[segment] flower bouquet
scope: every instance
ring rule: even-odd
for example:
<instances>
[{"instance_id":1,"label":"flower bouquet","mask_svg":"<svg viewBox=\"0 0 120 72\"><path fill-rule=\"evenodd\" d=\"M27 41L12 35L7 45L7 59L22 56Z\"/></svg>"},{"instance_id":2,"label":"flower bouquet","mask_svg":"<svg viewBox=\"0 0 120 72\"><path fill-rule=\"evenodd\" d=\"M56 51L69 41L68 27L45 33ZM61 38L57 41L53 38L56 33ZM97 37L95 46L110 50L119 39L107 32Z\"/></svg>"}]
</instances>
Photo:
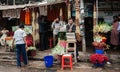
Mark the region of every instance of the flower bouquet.
<instances>
[{"instance_id":1,"label":"flower bouquet","mask_svg":"<svg viewBox=\"0 0 120 72\"><path fill-rule=\"evenodd\" d=\"M111 26L108 24L104 22L100 22L100 23L94 26L93 31L95 33L100 33L98 32L102 33L106 33L112 30L112 26Z\"/></svg>"},{"instance_id":2,"label":"flower bouquet","mask_svg":"<svg viewBox=\"0 0 120 72\"><path fill-rule=\"evenodd\" d=\"M52 55L55 55L57 57L57 61L61 63L62 55L65 54L66 42L67 41L62 40L61 41L59 37L58 39L58 43L52 50Z\"/></svg>"},{"instance_id":3,"label":"flower bouquet","mask_svg":"<svg viewBox=\"0 0 120 72\"><path fill-rule=\"evenodd\" d=\"M94 36L94 42L92 42L92 45L96 48L94 49L99 49L103 50L109 47L105 42L106 42L106 37L102 36L101 37L98 33L98 35Z\"/></svg>"},{"instance_id":4,"label":"flower bouquet","mask_svg":"<svg viewBox=\"0 0 120 72\"><path fill-rule=\"evenodd\" d=\"M104 56L106 55L100 54L92 54L90 57L90 61L96 66L104 66L107 61L108 61L108 57Z\"/></svg>"},{"instance_id":5,"label":"flower bouquet","mask_svg":"<svg viewBox=\"0 0 120 72\"><path fill-rule=\"evenodd\" d=\"M103 49L107 47L106 43L102 42L93 42L92 44L95 48L96 49L100 49L105 50Z\"/></svg>"}]
</instances>

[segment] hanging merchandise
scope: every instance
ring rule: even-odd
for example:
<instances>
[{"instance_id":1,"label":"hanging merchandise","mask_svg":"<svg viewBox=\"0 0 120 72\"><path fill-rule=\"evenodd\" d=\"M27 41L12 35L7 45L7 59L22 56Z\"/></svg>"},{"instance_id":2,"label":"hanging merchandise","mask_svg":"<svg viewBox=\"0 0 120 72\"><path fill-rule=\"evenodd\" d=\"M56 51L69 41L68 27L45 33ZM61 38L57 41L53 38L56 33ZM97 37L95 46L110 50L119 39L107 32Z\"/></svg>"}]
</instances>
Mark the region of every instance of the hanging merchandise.
<instances>
[{"instance_id":1,"label":"hanging merchandise","mask_svg":"<svg viewBox=\"0 0 120 72\"><path fill-rule=\"evenodd\" d=\"M31 30L33 30L32 34L34 43L33 41L33 44L34 46L38 44L39 44L39 28L37 20L38 22L37 18L38 20L38 12L36 13L33 9L32 14L32 25L33 29Z\"/></svg>"},{"instance_id":2,"label":"hanging merchandise","mask_svg":"<svg viewBox=\"0 0 120 72\"><path fill-rule=\"evenodd\" d=\"M39 30L38 17L39 15L37 11L36 16L35 20L36 18L35 25L36 23L35 32L36 33L35 36L36 40L35 38L36 42L36 44L39 43Z\"/></svg>"},{"instance_id":3,"label":"hanging merchandise","mask_svg":"<svg viewBox=\"0 0 120 72\"><path fill-rule=\"evenodd\" d=\"M35 26L36 28L35 23L35 13L36 12L32 11L32 25L33 29L31 30L33 30L32 34L33 38L33 46L35 46Z\"/></svg>"},{"instance_id":4,"label":"hanging merchandise","mask_svg":"<svg viewBox=\"0 0 120 72\"><path fill-rule=\"evenodd\" d=\"M40 6L39 9L40 15L48 16L47 15L47 6Z\"/></svg>"},{"instance_id":5,"label":"hanging merchandise","mask_svg":"<svg viewBox=\"0 0 120 72\"><path fill-rule=\"evenodd\" d=\"M2 11L3 17L7 17L14 18L20 18L20 13L21 9L12 9L10 10L4 10Z\"/></svg>"},{"instance_id":6,"label":"hanging merchandise","mask_svg":"<svg viewBox=\"0 0 120 72\"><path fill-rule=\"evenodd\" d=\"M30 25L31 24L31 20L30 22L31 19L31 17L30 10L28 9L26 9L25 14L25 23L26 25Z\"/></svg>"},{"instance_id":7,"label":"hanging merchandise","mask_svg":"<svg viewBox=\"0 0 120 72\"><path fill-rule=\"evenodd\" d=\"M58 8L58 6L53 5L52 8L48 8L48 12L47 17L49 21L52 21L58 17L59 17L60 12L59 14L60 10L60 8Z\"/></svg>"},{"instance_id":8,"label":"hanging merchandise","mask_svg":"<svg viewBox=\"0 0 120 72\"><path fill-rule=\"evenodd\" d=\"M25 10L21 10L20 15L20 22L23 23L25 22Z\"/></svg>"}]
</instances>

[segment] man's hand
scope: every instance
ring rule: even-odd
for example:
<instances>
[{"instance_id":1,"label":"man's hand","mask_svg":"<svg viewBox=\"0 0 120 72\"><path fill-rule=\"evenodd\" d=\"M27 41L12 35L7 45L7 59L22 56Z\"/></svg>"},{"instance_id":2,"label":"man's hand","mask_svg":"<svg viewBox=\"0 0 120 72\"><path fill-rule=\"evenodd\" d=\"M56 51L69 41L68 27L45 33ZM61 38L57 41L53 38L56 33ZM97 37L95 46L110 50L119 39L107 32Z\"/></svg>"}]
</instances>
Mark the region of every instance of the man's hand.
<instances>
[{"instance_id":1,"label":"man's hand","mask_svg":"<svg viewBox=\"0 0 120 72\"><path fill-rule=\"evenodd\" d=\"M14 43L12 43L12 48L14 48Z\"/></svg>"},{"instance_id":2,"label":"man's hand","mask_svg":"<svg viewBox=\"0 0 120 72\"><path fill-rule=\"evenodd\" d=\"M69 29L69 32L72 32L72 29Z\"/></svg>"},{"instance_id":3,"label":"man's hand","mask_svg":"<svg viewBox=\"0 0 120 72\"><path fill-rule=\"evenodd\" d=\"M27 46L28 48L27 43L25 47L27 48Z\"/></svg>"}]
</instances>

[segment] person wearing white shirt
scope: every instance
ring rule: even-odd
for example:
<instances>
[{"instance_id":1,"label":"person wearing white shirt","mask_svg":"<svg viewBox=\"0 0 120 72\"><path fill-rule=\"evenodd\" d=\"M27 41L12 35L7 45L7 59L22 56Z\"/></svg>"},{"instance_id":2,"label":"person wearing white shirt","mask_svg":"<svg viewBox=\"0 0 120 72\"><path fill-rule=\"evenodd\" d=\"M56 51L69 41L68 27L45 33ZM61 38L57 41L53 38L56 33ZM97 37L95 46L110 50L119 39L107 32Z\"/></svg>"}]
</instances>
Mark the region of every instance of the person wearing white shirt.
<instances>
[{"instance_id":1,"label":"person wearing white shirt","mask_svg":"<svg viewBox=\"0 0 120 72\"><path fill-rule=\"evenodd\" d=\"M21 67L21 61L20 58L22 54L24 64L27 65L28 63L27 55L26 50L27 44L26 46L26 41L25 37L26 39L26 34L24 30L24 26L25 25L21 24L19 25L19 29L15 31L13 38L13 44L12 42L13 47L15 43L16 46L16 50L17 58L17 66L20 67Z\"/></svg>"},{"instance_id":2,"label":"person wearing white shirt","mask_svg":"<svg viewBox=\"0 0 120 72\"><path fill-rule=\"evenodd\" d=\"M61 22L60 24L60 19L58 18L56 18L53 22L51 26L51 27L53 30L53 34L54 46L57 44L58 40L58 34L60 30Z\"/></svg>"}]
</instances>

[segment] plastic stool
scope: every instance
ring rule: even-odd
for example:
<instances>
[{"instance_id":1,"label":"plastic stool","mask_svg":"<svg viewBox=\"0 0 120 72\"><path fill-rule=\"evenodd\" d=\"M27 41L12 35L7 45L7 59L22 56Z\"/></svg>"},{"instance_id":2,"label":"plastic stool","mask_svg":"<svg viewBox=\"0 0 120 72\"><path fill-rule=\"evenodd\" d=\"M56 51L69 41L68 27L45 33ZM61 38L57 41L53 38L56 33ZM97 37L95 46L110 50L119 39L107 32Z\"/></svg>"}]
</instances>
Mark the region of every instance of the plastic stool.
<instances>
[{"instance_id":1,"label":"plastic stool","mask_svg":"<svg viewBox=\"0 0 120 72\"><path fill-rule=\"evenodd\" d=\"M62 70L66 67L70 67L72 71L72 55L66 54L67 55L63 55L62 58L62 64L61 67L62 65ZM68 65L65 64L65 59L69 59L69 61Z\"/></svg>"}]
</instances>

